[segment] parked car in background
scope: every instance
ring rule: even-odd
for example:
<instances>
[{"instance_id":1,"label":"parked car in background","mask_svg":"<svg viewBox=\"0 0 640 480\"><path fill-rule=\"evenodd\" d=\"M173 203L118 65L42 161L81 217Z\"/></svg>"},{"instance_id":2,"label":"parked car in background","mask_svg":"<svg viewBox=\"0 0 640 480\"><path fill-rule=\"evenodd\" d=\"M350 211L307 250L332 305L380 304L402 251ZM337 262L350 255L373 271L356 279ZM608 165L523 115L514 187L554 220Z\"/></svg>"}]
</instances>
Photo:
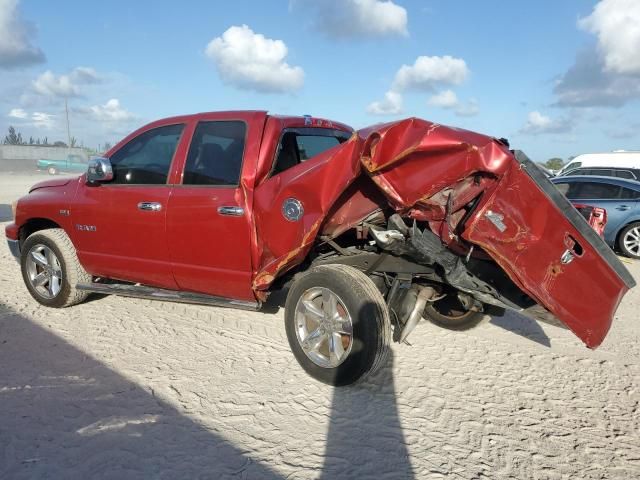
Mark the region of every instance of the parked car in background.
<instances>
[{"instance_id":1,"label":"parked car in background","mask_svg":"<svg viewBox=\"0 0 640 480\"><path fill-rule=\"evenodd\" d=\"M618 178L590 176L561 176L551 180L557 187L571 202L603 208L607 211L607 221L604 237L605 242L614 248L619 248L622 253L629 257L640 258L640 182Z\"/></svg>"},{"instance_id":2,"label":"parked car in background","mask_svg":"<svg viewBox=\"0 0 640 480\"><path fill-rule=\"evenodd\" d=\"M591 176L601 176L622 178L636 181L640 180L640 169L617 167L581 167L563 173L557 176L565 176L569 175L574 176L586 175Z\"/></svg>"},{"instance_id":3,"label":"parked car in background","mask_svg":"<svg viewBox=\"0 0 640 480\"><path fill-rule=\"evenodd\" d=\"M558 176L568 174L575 169L583 167L591 167L610 168L614 167L628 169L640 169L640 152L636 151L629 151L620 150L608 153L583 154L574 158L557 173Z\"/></svg>"},{"instance_id":4,"label":"parked car in background","mask_svg":"<svg viewBox=\"0 0 640 480\"><path fill-rule=\"evenodd\" d=\"M86 158L80 155L74 154L69 154L66 159L60 160L42 159L37 161L37 170L46 171L51 175L57 175L58 173L65 172L73 173L75 172L82 173L86 172L88 162Z\"/></svg>"}]
</instances>

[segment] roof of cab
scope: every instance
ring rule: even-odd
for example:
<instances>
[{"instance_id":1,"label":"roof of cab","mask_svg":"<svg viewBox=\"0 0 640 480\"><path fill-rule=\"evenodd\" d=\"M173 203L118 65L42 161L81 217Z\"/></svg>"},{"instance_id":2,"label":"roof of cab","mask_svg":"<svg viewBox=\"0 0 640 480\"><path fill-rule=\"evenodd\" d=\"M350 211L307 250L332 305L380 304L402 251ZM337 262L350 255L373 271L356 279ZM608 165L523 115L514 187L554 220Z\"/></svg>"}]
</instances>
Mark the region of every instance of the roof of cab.
<instances>
[{"instance_id":1,"label":"roof of cab","mask_svg":"<svg viewBox=\"0 0 640 480\"><path fill-rule=\"evenodd\" d=\"M276 119L282 122L285 127L301 127L332 128L354 132L352 127L344 123L309 115L302 115L298 116L290 115L270 114L265 110L229 110L227 111L210 111L167 117L155 120L145 125L145 127L152 125L164 125L174 122L184 122L208 118L219 115L229 118L235 115L246 118L255 114L262 115Z\"/></svg>"}]
</instances>

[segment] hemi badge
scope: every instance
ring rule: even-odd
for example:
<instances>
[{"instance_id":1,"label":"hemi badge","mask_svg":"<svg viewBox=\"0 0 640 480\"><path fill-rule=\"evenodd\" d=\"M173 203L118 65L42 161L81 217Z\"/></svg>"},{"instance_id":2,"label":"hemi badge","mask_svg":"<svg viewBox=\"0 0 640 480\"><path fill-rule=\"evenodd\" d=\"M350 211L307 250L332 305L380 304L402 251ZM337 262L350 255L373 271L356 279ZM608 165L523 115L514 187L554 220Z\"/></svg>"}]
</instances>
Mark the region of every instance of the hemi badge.
<instances>
[{"instance_id":1,"label":"hemi badge","mask_svg":"<svg viewBox=\"0 0 640 480\"><path fill-rule=\"evenodd\" d=\"M61 209L59 212L60 214L64 216L68 216L70 215L70 211L69 210Z\"/></svg>"}]
</instances>

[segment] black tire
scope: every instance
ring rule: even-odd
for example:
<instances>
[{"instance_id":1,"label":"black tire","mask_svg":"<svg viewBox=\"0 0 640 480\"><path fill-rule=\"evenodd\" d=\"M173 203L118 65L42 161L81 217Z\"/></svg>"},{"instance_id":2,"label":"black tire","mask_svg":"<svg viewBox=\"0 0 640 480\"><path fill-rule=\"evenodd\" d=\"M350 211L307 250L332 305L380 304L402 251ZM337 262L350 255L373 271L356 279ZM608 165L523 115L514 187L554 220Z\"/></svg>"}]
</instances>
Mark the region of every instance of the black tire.
<instances>
[{"instance_id":1,"label":"black tire","mask_svg":"<svg viewBox=\"0 0 640 480\"><path fill-rule=\"evenodd\" d=\"M53 166L49 166L47 169L49 175L57 175L58 173L58 172L57 168Z\"/></svg>"},{"instance_id":2,"label":"black tire","mask_svg":"<svg viewBox=\"0 0 640 480\"><path fill-rule=\"evenodd\" d=\"M635 240L637 236L640 236L640 222L635 222L626 226L620 233L618 237L618 246L624 255L631 258L640 259L640 249L635 244ZM632 251L631 248L636 248L636 251ZM628 242L634 242L631 244Z\"/></svg>"},{"instance_id":3,"label":"black tire","mask_svg":"<svg viewBox=\"0 0 640 480\"><path fill-rule=\"evenodd\" d=\"M78 304L86 299L88 292L75 289L78 283L91 283L92 277L84 270L77 257L76 250L66 232L62 229L48 229L35 232L26 239L21 248L21 257L20 261L23 279L26 286L33 298L41 304L49 307L60 308ZM42 248L43 245L52 251L59 263L61 275L59 283L59 292L49 298L45 297L31 282L28 264L28 260L32 252Z\"/></svg>"},{"instance_id":4,"label":"black tire","mask_svg":"<svg viewBox=\"0 0 640 480\"><path fill-rule=\"evenodd\" d=\"M295 357L304 370L316 380L334 386L343 386L352 384L365 378L379 369L387 360L391 335L391 327L388 308L382 295L371 279L362 272L350 266L338 265L325 265L313 268L296 278L288 293L285 308L285 328L290 346ZM303 349L297 333L296 318L296 308L303 295L315 288L321 288L329 290L336 295L344 308L351 318L353 334L351 342L351 349L343 361L335 367L323 367L313 362Z\"/></svg>"},{"instance_id":5,"label":"black tire","mask_svg":"<svg viewBox=\"0 0 640 480\"><path fill-rule=\"evenodd\" d=\"M486 317L482 312L468 311L462 304L455 293L450 293L442 299L427 305L424 311L423 317L435 324L443 328L456 331L462 331L471 329L479 325Z\"/></svg>"}]
</instances>

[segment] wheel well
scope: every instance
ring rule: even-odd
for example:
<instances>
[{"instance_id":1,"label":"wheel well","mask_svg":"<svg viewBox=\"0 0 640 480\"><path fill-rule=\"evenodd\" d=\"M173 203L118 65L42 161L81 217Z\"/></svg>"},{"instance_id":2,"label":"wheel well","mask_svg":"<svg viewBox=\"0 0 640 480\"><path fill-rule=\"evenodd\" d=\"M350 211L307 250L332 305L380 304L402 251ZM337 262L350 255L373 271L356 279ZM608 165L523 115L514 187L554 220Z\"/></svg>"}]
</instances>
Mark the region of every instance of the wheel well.
<instances>
[{"instance_id":1,"label":"wheel well","mask_svg":"<svg viewBox=\"0 0 640 480\"><path fill-rule=\"evenodd\" d=\"M51 220L43 218L35 218L27 221L20 229L19 239L20 241L20 245L32 234L38 231L48 229L57 228L61 228L57 223Z\"/></svg>"}]
</instances>

